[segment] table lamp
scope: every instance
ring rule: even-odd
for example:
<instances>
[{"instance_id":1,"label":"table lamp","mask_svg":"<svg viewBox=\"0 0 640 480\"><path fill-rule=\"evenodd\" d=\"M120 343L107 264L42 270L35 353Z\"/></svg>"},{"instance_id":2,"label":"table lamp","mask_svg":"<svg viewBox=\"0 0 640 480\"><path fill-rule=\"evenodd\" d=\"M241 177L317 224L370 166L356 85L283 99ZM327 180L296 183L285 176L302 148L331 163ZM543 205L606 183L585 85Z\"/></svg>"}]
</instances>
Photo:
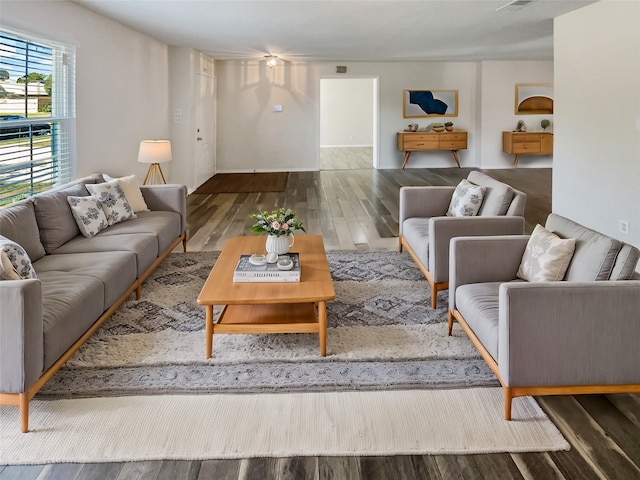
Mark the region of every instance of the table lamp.
<instances>
[{"instance_id":1,"label":"table lamp","mask_svg":"<svg viewBox=\"0 0 640 480\"><path fill-rule=\"evenodd\" d=\"M163 183L167 183L159 163L168 162L172 160L171 143L169 140L144 140L140 142L138 158L138 162L150 164L148 171L143 183L145 186L149 180L152 184L159 183L161 179Z\"/></svg>"}]
</instances>

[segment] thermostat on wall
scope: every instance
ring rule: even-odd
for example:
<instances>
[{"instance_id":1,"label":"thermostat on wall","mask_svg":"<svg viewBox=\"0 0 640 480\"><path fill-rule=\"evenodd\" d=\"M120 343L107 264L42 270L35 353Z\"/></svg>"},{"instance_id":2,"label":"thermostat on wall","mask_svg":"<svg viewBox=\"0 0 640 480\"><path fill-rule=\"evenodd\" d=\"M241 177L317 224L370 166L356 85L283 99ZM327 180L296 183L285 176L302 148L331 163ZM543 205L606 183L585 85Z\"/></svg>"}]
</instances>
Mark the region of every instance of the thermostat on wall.
<instances>
[{"instance_id":1,"label":"thermostat on wall","mask_svg":"<svg viewBox=\"0 0 640 480\"><path fill-rule=\"evenodd\" d=\"M273 111L276 112L282 112L283 110L283 106L281 105L274 105L273 107Z\"/></svg>"}]
</instances>

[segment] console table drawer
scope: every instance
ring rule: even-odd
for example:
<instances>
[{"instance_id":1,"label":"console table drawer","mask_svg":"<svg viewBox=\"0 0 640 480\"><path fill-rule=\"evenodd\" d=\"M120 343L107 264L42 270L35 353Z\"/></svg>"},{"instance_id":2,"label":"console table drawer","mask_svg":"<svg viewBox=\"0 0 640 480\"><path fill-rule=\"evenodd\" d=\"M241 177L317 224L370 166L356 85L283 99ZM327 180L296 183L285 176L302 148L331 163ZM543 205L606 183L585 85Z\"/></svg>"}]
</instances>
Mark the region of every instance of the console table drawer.
<instances>
[{"instance_id":1,"label":"console table drawer","mask_svg":"<svg viewBox=\"0 0 640 480\"><path fill-rule=\"evenodd\" d=\"M518 134L520 135L515 135L511 138L514 144L521 143L540 142L541 139L539 134Z\"/></svg>"},{"instance_id":2,"label":"console table drawer","mask_svg":"<svg viewBox=\"0 0 640 480\"><path fill-rule=\"evenodd\" d=\"M423 136L426 137L421 139L417 138L405 138L402 150L423 150L438 149L438 137L431 137Z\"/></svg>"},{"instance_id":3,"label":"console table drawer","mask_svg":"<svg viewBox=\"0 0 640 480\"><path fill-rule=\"evenodd\" d=\"M512 153L541 153L541 147L540 142L514 142L512 149Z\"/></svg>"},{"instance_id":4,"label":"console table drawer","mask_svg":"<svg viewBox=\"0 0 640 480\"><path fill-rule=\"evenodd\" d=\"M453 141L464 142L466 145L467 139L467 133L465 132L445 132L447 133L442 133L440 136L440 141Z\"/></svg>"},{"instance_id":5,"label":"console table drawer","mask_svg":"<svg viewBox=\"0 0 640 480\"><path fill-rule=\"evenodd\" d=\"M467 149L467 143L466 139L458 139L460 140L453 139L449 139L441 138L439 144L440 149L447 150Z\"/></svg>"},{"instance_id":6,"label":"console table drawer","mask_svg":"<svg viewBox=\"0 0 640 480\"><path fill-rule=\"evenodd\" d=\"M416 134L408 135L404 136L404 142L421 141L437 141L438 137L438 135L432 134L422 134L418 133Z\"/></svg>"}]
</instances>

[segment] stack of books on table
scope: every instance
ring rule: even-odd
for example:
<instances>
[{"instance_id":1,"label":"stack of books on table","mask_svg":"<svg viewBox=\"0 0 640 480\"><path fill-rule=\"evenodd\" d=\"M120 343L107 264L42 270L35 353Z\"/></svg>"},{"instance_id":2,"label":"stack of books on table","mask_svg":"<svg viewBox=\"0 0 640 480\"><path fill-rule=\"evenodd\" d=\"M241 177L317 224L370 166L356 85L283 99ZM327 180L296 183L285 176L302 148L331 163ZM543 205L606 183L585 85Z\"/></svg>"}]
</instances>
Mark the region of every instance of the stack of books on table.
<instances>
[{"instance_id":1,"label":"stack of books on table","mask_svg":"<svg viewBox=\"0 0 640 480\"><path fill-rule=\"evenodd\" d=\"M233 282L300 282L300 262L298 253L290 253L278 256L278 262L272 263L256 264L250 261L251 255L241 255L237 265L234 271ZM285 270L281 269L278 265L283 265L287 259L293 262L292 266Z\"/></svg>"}]
</instances>

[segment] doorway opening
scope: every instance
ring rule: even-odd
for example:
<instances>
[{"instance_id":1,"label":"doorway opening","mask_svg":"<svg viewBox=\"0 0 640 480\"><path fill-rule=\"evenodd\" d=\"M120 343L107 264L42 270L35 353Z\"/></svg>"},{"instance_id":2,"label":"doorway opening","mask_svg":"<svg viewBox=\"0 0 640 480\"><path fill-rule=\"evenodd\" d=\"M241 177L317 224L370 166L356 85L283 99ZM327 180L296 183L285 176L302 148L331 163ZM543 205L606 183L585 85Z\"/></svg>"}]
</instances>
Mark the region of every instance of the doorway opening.
<instances>
[{"instance_id":1,"label":"doorway opening","mask_svg":"<svg viewBox=\"0 0 640 480\"><path fill-rule=\"evenodd\" d=\"M340 78L320 78L320 145L319 162L320 170L349 170L378 168L378 77L342 77Z\"/></svg>"}]
</instances>

